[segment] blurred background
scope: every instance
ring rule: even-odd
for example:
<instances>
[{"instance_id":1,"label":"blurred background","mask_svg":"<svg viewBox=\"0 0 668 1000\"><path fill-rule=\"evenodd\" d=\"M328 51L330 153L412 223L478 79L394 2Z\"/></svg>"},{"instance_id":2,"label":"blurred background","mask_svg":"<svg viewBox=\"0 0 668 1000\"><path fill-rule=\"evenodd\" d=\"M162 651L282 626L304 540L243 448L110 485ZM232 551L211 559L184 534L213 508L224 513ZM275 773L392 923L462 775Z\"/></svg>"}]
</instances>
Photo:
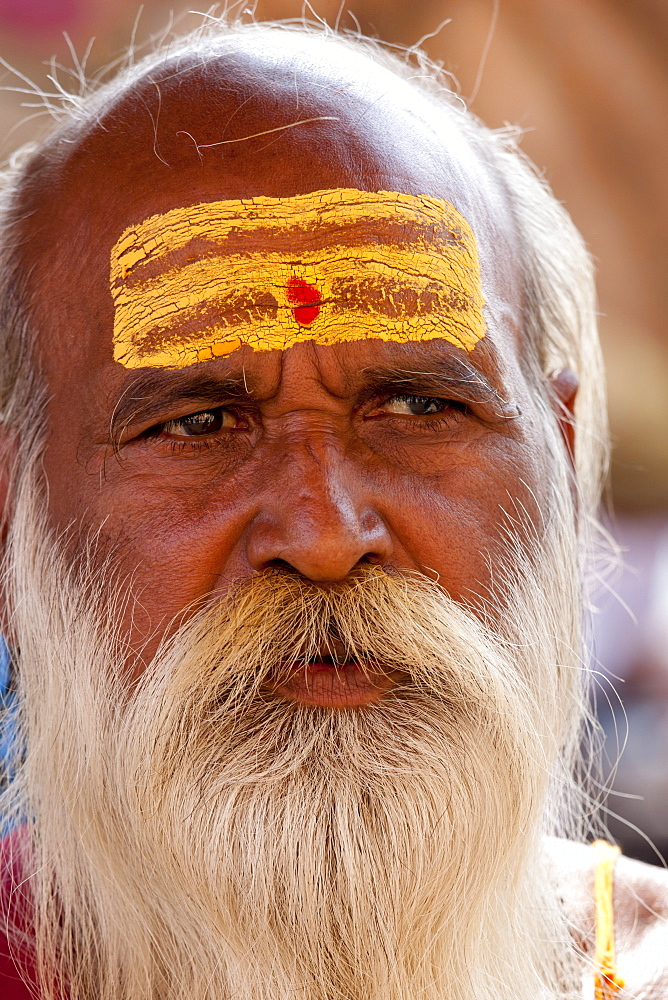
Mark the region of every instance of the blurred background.
<instances>
[{"instance_id":1,"label":"blurred background","mask_svg":"<svg viewBox=\"0 0 668 1000\"><path fill-rule=\"evenodd\" d=\"M596 706L607 737L608 771L614 771L614 790L608 806L624 820L610 819L610 828L629 854L657 861L651 842L668 858L668 445L668 284L664 278L668 256L668 79L665 54L668 49L668 4L663 0L427 0L316 0L311 13L345 29L357 28L392 45L413 46L422 38L424 50L454 76L463 99L490 127L514 123L524 128L523 149L539 166L584 235L597 261L603 347L607 364L614 449L609 527L623 549L624 570L614 582L615 594L600 595L593 642L601 676ZM138 43L163 30L173 15L178 33L195 23L191 5L172 0L130 0L0 0L0 54L20 75L0 69L0 86L23 87L20 73L51 91L49 56L70 69L73 63L67 37L91 74L123 52L135 30ZM34 98L8 90L0 91L0 159L48 127L48 117L34 114ZM260 19L302 16L302 0L261 0L253 7Z\"/></svg>"}]
</instances>

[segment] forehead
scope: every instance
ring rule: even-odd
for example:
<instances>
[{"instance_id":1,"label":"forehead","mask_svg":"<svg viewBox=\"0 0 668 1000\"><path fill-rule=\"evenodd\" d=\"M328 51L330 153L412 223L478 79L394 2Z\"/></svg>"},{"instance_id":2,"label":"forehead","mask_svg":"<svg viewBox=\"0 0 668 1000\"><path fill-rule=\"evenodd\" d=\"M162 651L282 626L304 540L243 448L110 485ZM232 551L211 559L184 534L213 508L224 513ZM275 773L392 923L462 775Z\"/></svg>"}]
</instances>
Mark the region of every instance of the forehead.
<instances>
[{"instance_id":1,"label":"forehead","mask_svg":"<svg viewBox=\"0 0 668 1000\"><path fill-rule=\"evenodd\" d=\"M476 240L465 219L446 201L391 192L370 192L338 187L283 199L261 197L205 203L171 210L126 229L111 251L110 285L115 307L114 359L126 368L182 367L228 355L246 345L255 351L285 350L308 340L325 347L366 340L406 343L442 339L470 351L485 334Z\"/></svg>"},{"instance_id":2,"label":"forehead","mask_svg":"<svg viewBox=\"0 0 668 1000\"><path fill-rule=\"evenodd\" d=\"M425 224L402 209L401 198L440 204L444 233L453 216L470 231L485 302L485 326L494 334L516 324L521 295L512 224L502 191L493 183L453 124L384 69L363 77L350 58L323 60L300 71L295 118L295 66L288 59L241 51L233 64L214 61L199 70L144 80L113 104L101 121L38 163L27 201L28 235L23 253L46 368L53 368L52 345L56 338L70 383L91 366L119 365L119 338L136 324L127 299L151 311L149 283L158 288L159 305L170 309L168 274L174 275L176 293L193 297L192 265L220 271L220 261L228 258L227 277L234 284L234 266L244 254L254 309L281 266L296 298L284 307L309 306L298 298L317 286L324 270L336 270L336 260L322 261L323 251L341 246L349 280L362 253L352 246L393 247L395 262L403 246L409 256L427 245L426 278L438 278L439 267L456 264L457 249L433 228L427 241ZM352 204L339 205L335 213L317 210L307 226L298 224L315 204L314 192L356 191L362 197L390 191L392 198L365 205L366 218L351 219ZM128 267L121 259L124 245L145 256L152 238L150 220L169 237L171 261L154 258ZM193 313L207 326L206 299L198 301L181 327L192 342ZM201 232L184 240L178 234L198 210ZM221 205L233 206L236 222L226 230L219 219ZM292 254L307 271L291 268ZM341 220L353 223L343 239ZM354 297L358 304L365 297L358 284ZM404 264L397 269L404 278L410 269ZM265 132L279 129L269 144ZM239 282L236 307L243 305ZM284 215L293 215L279 233ZM348 86L339 85L347 72Z\"/></svg>"}]
</instances>

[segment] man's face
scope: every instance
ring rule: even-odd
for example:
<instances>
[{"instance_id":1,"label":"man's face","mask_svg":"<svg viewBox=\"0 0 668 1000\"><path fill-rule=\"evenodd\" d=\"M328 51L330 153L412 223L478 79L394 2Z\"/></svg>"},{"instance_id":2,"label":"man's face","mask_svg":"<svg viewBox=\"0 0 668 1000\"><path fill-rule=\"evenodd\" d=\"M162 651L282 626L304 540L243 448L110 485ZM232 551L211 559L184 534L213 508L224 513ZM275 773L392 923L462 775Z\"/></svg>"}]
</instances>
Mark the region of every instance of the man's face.
<instances>
[{"instance_id":1,"label":"man's face","mask_svg":"<svg viewBox=\"0 0 668 1000\"><path fill-rule=\"evenodd\" d=\"M186 77L177 94L162 95L160 159L144 118L127 99L102 127L80 140L58 174L48 205L38 183L30 225L33 270L30 279L49 394L45 461L51 522L58 530L74 525L74 545L99 532L101 554L113 551L121 575L130 580L136 601L125 627L138 656L137 672L178 615L221 598L230 584L272 567L287 566L311 581L327 584L344 580L359 564L371 563L404 573L427 574L458 601L480 603L488 595L510 518L537 525L546 493L547 464L536 407L521 368L520 291L503 206L460 149L437 158L423 135L424 155L404 149L408 111L394 111L397 143L380 142L384 121L365 139L348 123L305 125L279 134L268 150L254 138L220 151L206 147L240 97L219 92L203 99L195 78ZM234 350L192 354L192 323L178 302L191 294L200 304L199 334L230 320L224 308L205 303L185 268L217 265L229 290L250 243L250 314L261 306L264 272L278 256L298 268L313 257L327 262L341 245L341 229L327 213L306 232L274 230L252 238L244 217L226 244L212 251L207 206L276 198L277 210L312 192L339 189L429 196L451 207L470 227L481 259L454 290L463 293L477 281L486 302L483 327L463 345L450 335L447 307L433 318L429 336L403 337L402 330L420 318L418 307L393 317L396 339L376 340L374 292L358 281L353 302L339 306L349 330L367 306L368 336L319 344L310 322L294 326L306 338L283 349L254 349L242 336ZM175 311L167 334L172 358L184 357L178 368L168 360L131 367L114 346L120 307L110 276L118 243L127 230L157 215L169 234L174 210L204 205L204 237L189 246L174 270L152 272L155 307ZM362 682L352 665L344 671L314 669L281 693L328 705L356 704L373 699L387 683ZM391 260L419 254L420 232L398 211L396 222L380 215L362 220L363 239ZM303 87L301 118L343 118L338 99ZM275 125L277 105L250 97L241 136L263 132ZM406 265L395 267L387 293L409 302L412 282ZM432 238L433 280L453 249ZM359 245L343 256L343 279L356 282ZM442 324L443 337L434 337L433 322ZM298 293L309 281L292 277ZM346 238L360 241L360 225Z\"/></svg>"},{"instance_id":2,"label":"man's face","mask_svg":"<svg viewBox=\"0 0 668 1000\"><path fill-rule=\"evenodd\" d=\"M237 997L241 1000L436 998L494 995L502 970L521 969L506 995L536 996L537 969L553 969L543 871L532 863L548 785L578 709L577 597L571 564L574 534L563 456L522 366L520 274L504 201L455 130L403 86L335 45L329 62L309 70L304 50L273 62L262 51L194 69L183 63L129 92L86 133L67 137L35 166L25 194L25 268L47 395L44 460L47 533L38 492L25 473L10 541L17 678L27 756L13 785L15 806L33 827L34 898L47 970L63 940L63 981L79 983L79 996Z\"/></svg>"}]
</instances>

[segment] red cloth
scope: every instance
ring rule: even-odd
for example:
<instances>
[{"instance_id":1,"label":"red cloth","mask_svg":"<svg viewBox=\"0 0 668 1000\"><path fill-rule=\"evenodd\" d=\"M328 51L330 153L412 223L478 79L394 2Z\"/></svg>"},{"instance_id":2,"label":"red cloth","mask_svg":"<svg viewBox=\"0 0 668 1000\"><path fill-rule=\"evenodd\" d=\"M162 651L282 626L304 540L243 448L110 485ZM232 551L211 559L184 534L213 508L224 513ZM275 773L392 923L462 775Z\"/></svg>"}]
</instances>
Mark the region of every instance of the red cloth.
<instances>
[{"instance_id":1,"label":"red cloth","mask_svg":"<svg viewBox=\"0 0 668 1000\"><path fill-rule=\"evenodd\" d=\"M14 908L18 899L22 898L20 890L15 889L20 882L17 869L18 844L20 843L22 831L18 830L0 842L1 893L2 905L0 909L3 918L0 922L0 1000L35 1000L35 994L26 984L12 956L16 954L16 948L11 945L7 937L5 923L8 908ZM24 965L23 971L30 977L31 971L29 965Z\"/></svg>"},{"instance_id":2,"label":"red cloth","mask_svg":"<svg viewBox=\"0 0 668 1000\"><path fill-rule=\"evenodd\" d=\"M21 977L13 961L9 955L9 944L4 934L0 938L0 999L5 1000L35 1000L35 996L27 986Z\"/></svg>"}]
</instances>

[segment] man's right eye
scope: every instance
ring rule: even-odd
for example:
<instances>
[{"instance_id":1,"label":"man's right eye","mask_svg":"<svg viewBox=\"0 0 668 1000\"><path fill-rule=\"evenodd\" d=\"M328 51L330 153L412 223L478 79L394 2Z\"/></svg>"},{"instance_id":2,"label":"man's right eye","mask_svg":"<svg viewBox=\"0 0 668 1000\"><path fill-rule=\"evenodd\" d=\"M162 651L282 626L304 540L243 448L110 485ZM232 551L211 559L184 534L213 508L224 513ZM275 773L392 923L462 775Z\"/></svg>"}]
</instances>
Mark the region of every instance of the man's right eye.
<instances>
[{"instance_id":1,"label":"man's right eye","mask_svg":"<svg viewBox=\"0 0 668 1000\"><path fill-rule=\"evenodd\" d=\"M238 429L241 423L240 419L229 410L220 407L215 409L203 411L168 421L155 429L157 433L172 438L191 438L214 434L227 429Z\"/></svg>"}]
</instances>

